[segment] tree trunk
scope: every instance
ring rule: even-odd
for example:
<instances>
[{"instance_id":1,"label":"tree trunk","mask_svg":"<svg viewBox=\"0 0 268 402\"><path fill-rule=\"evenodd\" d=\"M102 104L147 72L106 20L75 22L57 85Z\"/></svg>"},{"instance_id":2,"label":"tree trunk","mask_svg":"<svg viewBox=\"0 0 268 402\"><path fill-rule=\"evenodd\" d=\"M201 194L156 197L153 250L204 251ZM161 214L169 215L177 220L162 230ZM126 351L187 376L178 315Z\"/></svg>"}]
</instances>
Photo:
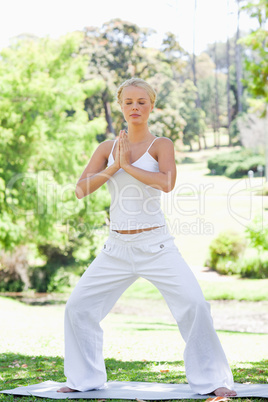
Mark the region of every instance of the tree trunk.
<instances>
[{"instance_id":1,"label":"tree trunk","mask_svg":"<svg viewBox=\"0 0 268 402\"><path fill-rule=\"evenodd\" d=\"M204 149L207 149L207 146L205 134L202 134L202 136L204 143Z\"/></svg>"},{"instance_id":2,"label":"tree trunk","mask_svg":"<svg viewBox=\"0 0 268 402\"><path fill-rule=\"evenodd\" d=\"M235 51L236 67L236 71L237 91L237 107L238 113L242 113L242 91L243 93L241 78L242 80L242 76L241 55L241 45L237 43L240 37L240 29L239 25L240 21L240 6L239 4L240 0L237 0L237 5L238 9L237 14L237 29L236 36Z\"/></svg>"},{"instance_id":3,"label":"tree trunk","mask_svg":"<svg viewBox=\"0 0 268 402\"><path fill-rule=\"evenodd\" d=\"M193 150L191 141L189 141L190 152L194 151Z\"/></svg>"},{"instance_id":4,"label":"tree trunk","mask_svg":"<svg viewBox=\"0 0 268 402\"><path fill-rule=\"evenodd\" d=\"M266 111L266 115L264 119L264 123L265 131L264 133L265 137L265 180L267 184L268 182L268 106L267 104Z\"/></svg>"},{"instance_id":5,"label":"tree trunk","mask_svg":"<svg viewBox=\"0 0 268 402\"><path fill-rule=\"evenodd\" d=\"M115 133L112 122L111 109L110 104L108 100L108 94L106 89L102 94L102 99L105 113L105 117L107 124L107 128L106 132L107 134L111 133L115 135Z\"/></svg>"},{"instance_id":6,"label":"tree trunk","mask_svg":"<svg viewBox=\"0 0 268 402\"><path fill-rule=\"evenodd\" d=\"M216 114L215 119L215 131L217 134L218 139L217 142L217 148L219 148L220 144L220 140L219 125L220 127L219 120L219 101L218 84L218 80L217 61L217 54L216 43L215 41L214 50L215 68L215 110Z\"/></svg>"},{"instance_id":7,"label":"tree trunk","mask_svg":"<svg viewBox=\"0 0 268 402\"><path fill-rule=\"evenodd\" d=\"M227 145L231 146L232 145L232 141L230 128L231 122L231 113L230 94L230 45L228 27L227 30L227 44L226 49L227 69L227 116L228 120L227 124L228 132L229 144ZM229 12L229 0L227 0L227 18L228 20Z\"/></svg>"},{"instance_id":8,"label":"tree trunk","mask_svg":"<svg viewBox=\"0 0 268 402\"><path fill-rule=\"evenodd\" d=\"M196 100L195 99L196 106L197 108L201 108L201 104L200 100L199 93L197 85L196 72L195 51L195 30L196 24L195 22L196 18L197 0L195 0L194 11L193 31L193 57L192 64L193 80L194 84L197 89ZM198 137L198 142L199 150L201 150L201 139L200 141L201 133L199 132L197 133Z\"/></svg>"}]
</instances>

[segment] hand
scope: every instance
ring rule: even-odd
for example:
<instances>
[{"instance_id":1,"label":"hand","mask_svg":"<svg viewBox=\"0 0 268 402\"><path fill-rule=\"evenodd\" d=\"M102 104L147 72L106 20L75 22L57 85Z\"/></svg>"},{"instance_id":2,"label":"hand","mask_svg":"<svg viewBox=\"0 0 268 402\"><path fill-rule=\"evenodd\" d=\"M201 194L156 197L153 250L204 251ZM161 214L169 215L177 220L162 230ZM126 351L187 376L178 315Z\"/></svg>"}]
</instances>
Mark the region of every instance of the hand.
<instances>
[{"instance_id":1,"label":"hand","mask_svg":"<svg viewBox=\"0 0 268 402\"><path fill-rule=\"evenodd\" d=\"M131 152L130 151L130 145L127 134L126 134L125 130L121 130L119 136L119 140L120 152L119 156L120 160L120 167L124 169L125 168L131 164L130 161Z\"/></svg>"}]
</instances>

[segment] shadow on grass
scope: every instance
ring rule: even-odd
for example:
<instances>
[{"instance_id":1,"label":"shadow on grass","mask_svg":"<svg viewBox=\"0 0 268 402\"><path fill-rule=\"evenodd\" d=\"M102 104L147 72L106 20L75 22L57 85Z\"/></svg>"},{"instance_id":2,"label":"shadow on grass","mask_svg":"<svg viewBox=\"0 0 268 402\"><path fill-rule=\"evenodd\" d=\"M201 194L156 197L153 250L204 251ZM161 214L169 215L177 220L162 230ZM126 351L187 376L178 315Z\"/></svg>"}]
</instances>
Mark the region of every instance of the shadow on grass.
<instances>
[{"instance_id":1,"label":"shadow on grass","mask_svg":"<svg viewBox=\"0 0 268 402\"><path fill-rule=\"evenodd\" d=\"M3 297L12 299L20 302L24 304L31 305L43 306L50 305L56 305L65 304L69 296L69 294L59 293L44 293L22 292L1 292L0 297Z\"/></svg>"},{"instance_id":2,"label":"shadow on grass","mask_svg":"<svg viewBox=\"0 0 268 402\"><path fill-rule=\"evenodd\" d=\"M179 164L193 164L197 162L195 161L194 158L187 156L185 157L179 161Z\"/></svg>"},{"instance_id":3,"label":"shadow on grass","mask_svg":"<svg viewBox=\"0 0 268 402\"><path fill-rule=\"evenodd\" d=\"M62 357L56 356L36 356L8 353L0 354L0 363L1 375L3 379L1 389L8 389L43 382L49 380L60 382L66 382L63 370L63 366L64 362ZM108 381L141 381L156 382L179 383L185 383L186 379L184 371L184 361L169 362L165 361L123 361L112 358L105 359Z\"/></svg>"},{"instance_id":4,"label":"shadow on grass","mask_svg":"<svg viewBox=\"0 0 268 402\"><path fill-rule=\"evenodd\" d=\"M238 335L238 334L242 336L245 335L245 336L250 335L267 336L267 332L257 332L243 331L235 330L237 331L227 330L217 330L217 333L224 333Z\"/></svg>"},{"instance_id":5,"label":"shadow on grass","mask_svg":"<svg viewBox=\"0 0 268 402\"><path fill-rule=\"evenodd\" d=\"M146 323L146 327L144 322L139 322L135 321L133 324L133 321L126 321L125 324L126 325L132 326L135 325L135 331L170 331L175 330L173 331L178 331L178 327L177 324L168 323L160 322L152 322Z\"/></svg>"}]
</instances>

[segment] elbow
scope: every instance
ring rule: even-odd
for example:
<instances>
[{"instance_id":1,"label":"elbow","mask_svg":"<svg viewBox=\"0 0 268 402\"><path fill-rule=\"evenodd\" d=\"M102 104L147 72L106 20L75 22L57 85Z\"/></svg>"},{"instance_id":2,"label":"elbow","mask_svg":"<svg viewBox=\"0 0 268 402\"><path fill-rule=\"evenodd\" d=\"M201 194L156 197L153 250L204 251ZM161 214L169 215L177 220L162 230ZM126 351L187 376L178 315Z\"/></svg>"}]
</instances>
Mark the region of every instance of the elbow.
<instances>
[{"instance_id":1,"label":"elbow","mask_svg":"<svg viewBox=\"0 0 268 402\"><path fill-rule=\"evenodd\" d=\"M167 193L171 192L174 188L175 187L175 183L167 183L162 189L163 192Z\"/></svg>"},{"instance_id":2,"label":"elbow","mask_svg":"<svg viewBox=\"0 0 268 402\"><path fill-rule=\"evenodd\" d=\"M79 198L79 200L83 198L84 196L83 190L77 185L75 190L75 194L77 198L78 200Z\"/></svg>"}]
</instances>

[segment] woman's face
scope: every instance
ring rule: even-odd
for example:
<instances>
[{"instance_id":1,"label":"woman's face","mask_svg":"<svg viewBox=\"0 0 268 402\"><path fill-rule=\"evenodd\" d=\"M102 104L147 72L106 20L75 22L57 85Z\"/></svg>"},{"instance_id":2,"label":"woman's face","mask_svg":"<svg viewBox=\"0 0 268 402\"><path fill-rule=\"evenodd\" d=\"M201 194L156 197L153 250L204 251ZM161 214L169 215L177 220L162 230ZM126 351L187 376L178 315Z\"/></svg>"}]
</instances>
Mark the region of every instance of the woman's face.
<instances>
[{"instance_id":1,"label":"woman's face","mask_svg":"<svg viewBox=\"0 0 268 402\"><path fill-rule=\"evenodd\" d=\"M123 89L121 99L122 100L121 107L125 120L130 124L142 124L146 123L153 108L150 98L146 90L140 87L128 86Z\"/></svg>"}]
</instances>

